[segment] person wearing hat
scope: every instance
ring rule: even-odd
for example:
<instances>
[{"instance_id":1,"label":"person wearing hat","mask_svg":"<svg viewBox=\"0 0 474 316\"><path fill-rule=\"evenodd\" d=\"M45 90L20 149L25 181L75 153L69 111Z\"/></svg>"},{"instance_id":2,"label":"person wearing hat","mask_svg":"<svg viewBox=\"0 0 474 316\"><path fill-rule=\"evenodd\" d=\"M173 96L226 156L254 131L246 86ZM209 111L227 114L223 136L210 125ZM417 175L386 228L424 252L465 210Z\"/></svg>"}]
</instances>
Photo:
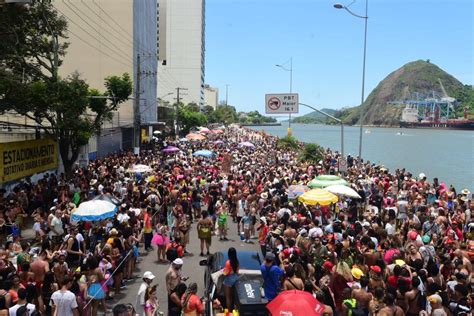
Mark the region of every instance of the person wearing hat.
<instances>
[{"instance_id":1,"label":"person wearing hat","mask_svg":"<svg viewBox=\"0 0 474 316\"><path fill-rule=\"evenodd\" d=\"M169 295L175 289L177 285L183 281L185 281L189 278L182 276L182 268L184 261L180 258L176 258L171 264L165 275L166 284L166 288Z\"/></svg>"},{"instance_id":2,"label":"person wearing hat","mask_svg":"<svg viewBox=\"0 0 474 316\"><path fill-rule=\"evenodd\" d=\"M139 288L136 298L135 310L137 315L144 316L146 316L145 309L146 302L145 297L147 290L150 286L152 283L155 276L151 271L147 271L143 274L142 279L143 281Z\"/></svg>"},{"instance_id":3,"label":"person wearing hat","mask_svg":"<svg viewBox=\"0 0 474 316\"><path fill-rule=\"evenodd\" d=\"M265 294L265 298L269 301L273 300L277 296L281 289L281 278L285 273L283 269L276 265L275 266L275 261L276 257L272 252L268 252L265 256L265 260L261 267L261 271L263 279L263 286Z\"/></svg>"}]
</instances>

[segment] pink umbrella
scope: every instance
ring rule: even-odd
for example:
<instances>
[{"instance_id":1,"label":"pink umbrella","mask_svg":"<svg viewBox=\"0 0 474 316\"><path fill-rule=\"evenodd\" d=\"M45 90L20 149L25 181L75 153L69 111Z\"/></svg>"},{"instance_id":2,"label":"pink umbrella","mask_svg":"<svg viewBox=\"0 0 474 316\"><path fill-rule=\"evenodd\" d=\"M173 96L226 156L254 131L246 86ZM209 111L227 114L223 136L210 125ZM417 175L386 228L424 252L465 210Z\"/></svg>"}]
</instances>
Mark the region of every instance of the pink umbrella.
<instances>
[{"instance_id":1,"label":"pink umbrella","mask_svg":"<svg viewBox=\"0 0 474 316\"><path fill-rule=\"evenodd\" d=\"M179 151L179 148L178 148L174 146L168 146L161 150L164 153L174 153Z\"/></svg>"}]
</instances>

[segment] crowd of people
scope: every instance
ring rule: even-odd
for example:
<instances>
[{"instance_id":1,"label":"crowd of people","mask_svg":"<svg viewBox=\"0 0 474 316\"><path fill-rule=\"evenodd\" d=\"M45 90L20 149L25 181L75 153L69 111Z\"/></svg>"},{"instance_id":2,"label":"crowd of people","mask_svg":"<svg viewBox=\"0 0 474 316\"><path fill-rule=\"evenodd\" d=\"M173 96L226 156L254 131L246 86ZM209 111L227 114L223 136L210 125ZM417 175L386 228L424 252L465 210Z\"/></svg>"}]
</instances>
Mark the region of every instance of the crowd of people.
<instances>
[{"instance_id":1,"label":"crowd of people","mask_svg":"<svg viewBox=\"0 0 474 316\"><path fill-rule=\"evenodd\" d=\"M132 279L139 259L139 248L156 251L157 261L171 264L165 277L168 296L167 315L201 315L205 307L197 294L197 284L183 277L181 271L191 229L197 229L202 257L212 253L212 239L228 240L230 225L237 225L238 237L245 243L258 242L264 259L262 267L263 287L266 298L271 301L282 291L294 289L310 292L323 304L325 315L469 315L474 305L471 285L473 273L471 259L474 254L474 225L470 214L474 204L471 194L466 188L459 192L435 178L431 181L423 174L416 176L402 168L392 172L380 166L348 157L348 170L343 176L362 198L357 199L340 196L338 202L327 206L307 205L289 197L288 190L291 185L304 185L320 174L339 174L338 165L339 153L326 149L322 161L299 162L296 152L278 147L276 138L264 133L238 127L229 127L218 133L209 132L205 140L195 142L167 140L163 146L174 145L180 150L169 155L158 148L142 151L139 156L124 152L93 161L86 167L76 166L72 174L47 174L35 183L26 178L9 192L2 190L0 197L0 315L97 315L99 311L112 312L106 300L121 293L127 282ZM115 315L156 315L167 303L157 301L153 270L142 274L143 281L134 305L117 304L112 310ZM96 197L117 204L116 216L95 222L74 221L72 216L80 204ZM218 303L232 311L231 289L239 274L234 260L224 267L226 300ZM34 222L35 240L28 241L21 237L30 216ZM210 158L191 155L198 149L210 149L216 154ZM131 172L137 163L149 166L150 172ZM244 141L250 142L254 146L240 145Z\"/></svg>"}]
</instances>

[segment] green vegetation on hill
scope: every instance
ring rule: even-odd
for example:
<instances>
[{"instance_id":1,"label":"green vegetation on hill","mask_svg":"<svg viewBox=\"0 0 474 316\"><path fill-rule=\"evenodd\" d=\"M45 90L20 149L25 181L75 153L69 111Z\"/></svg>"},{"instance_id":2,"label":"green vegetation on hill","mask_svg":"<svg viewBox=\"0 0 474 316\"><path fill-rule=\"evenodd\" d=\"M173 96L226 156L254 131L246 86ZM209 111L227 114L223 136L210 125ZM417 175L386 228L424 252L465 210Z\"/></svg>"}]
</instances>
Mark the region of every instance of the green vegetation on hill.
<instances>
[{"instance_id":1,"label":"green vegetation on hill","mask_svg":"<svg viewBox=\"0 0 474 316\"><path fill-rule=\"evenodd\" d=\"M464 105L467 105L470 113L474 113L474 97L472 87L463 85L461 82L437 66L427 61L420 60L408 63L391 73L379 83L375 89L370 93L363 105L365 114L364 120L364 124L371 125L398 125L403 107L395 105L389 104L389 102L407 100L412 98L414 93L419 93L427 95L434 91L439 95L443 95L439 81L441 80L446 91L449 96L458 99L462 103L454 108L457 116L462 116ZM359 107L353 107L341 110L336 113L336 116L348 124L358 124L359 118Z\"/></svg>"},{"instance_id":2,"label":"green vegetation on hill","mask_svg":"<svg viewBox=\"0 0 474 316\"><path fill-rule=\"evenodd\" d=\"M309 124L334 124L334 121L320 113L315 111L312 112L302 116L293 118L291 121L292 123ZM332 109L325 109L327 108L320 110L328 114L333 115L337 112L336 110Z\"/></svg>"}]
</instances>

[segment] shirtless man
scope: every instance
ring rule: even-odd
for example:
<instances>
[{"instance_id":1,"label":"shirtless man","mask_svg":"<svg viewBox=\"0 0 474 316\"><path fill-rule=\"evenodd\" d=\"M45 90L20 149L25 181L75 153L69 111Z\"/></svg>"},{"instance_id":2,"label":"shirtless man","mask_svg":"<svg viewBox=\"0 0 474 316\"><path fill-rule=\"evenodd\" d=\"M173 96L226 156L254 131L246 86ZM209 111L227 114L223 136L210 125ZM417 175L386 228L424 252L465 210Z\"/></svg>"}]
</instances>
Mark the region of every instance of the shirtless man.
<instances>
[{"instance_id":1,"label":"shirtless man","mask_svg":"<svg viewBox=\"0 0 474 316\"><path fill-rule=\"evenodd\" d=\"M405 314L401 307L395 305L395 297L393 294L389 293L385 296L384 303L385 301L386 306L382 308L379 312L378 316L404 316Z\"/></svg>"},{"instance_id":2,"label":"shirtless man","mask_svg":"<svg viewBox=\"0 0 474 316\"><path fill-rule=\"evenodd\" d=\"M372 297L373 297L371 293L367 292L367 288L369 283L369 279L365 276L362 276L359 282L361 286L361 288L356 287L354 286L352 290L352 297L356 299L357 301L357 306L367 312L368 311L369 303L372 299Z\"/></svg>"},{"instance_id":3,"label":"shirtless man","mask_svg":"<svg viewBox=\"0 0 474 316\"><path fill-rule=\"evenodd\" d=\"M470 273L472 273L473 272L472 267L472 265L469 259L464 255L462 250L458 249L456 249L454 253L456 257L457 258L461 260L462 260L463 268L464 268Z\"/></svg>"},{"instance_id":4,"label":"shirtless man","mask_svg":"<svg viewBox=\"0 0 474 316\"><path fill-rule=\"evenodd\" d=\"M414 316L419 315L420 311L422 310L420 302L421 297L421 294L418 288L420 284L420 280L417 276L412 279L412 290L409 291L405 293L405 299L408 306L408 309L406 315L409 316Z\"/></svg>"},{"instance_id":5,"label":"shirtless man","mask_svg":"<svg viewBox=\"0 0 474 316\"><path fill-rule=\"evenodd\" d=\"M33 261L30 265L30 271L34 273L34 280L36 284L40 289L41 287L42 282L43 284L45 274L50 271L49 266L49 264L47 260L47 254L46 250L42 250L40 254L37 259Z\"/></svg>"}]
</instances>

